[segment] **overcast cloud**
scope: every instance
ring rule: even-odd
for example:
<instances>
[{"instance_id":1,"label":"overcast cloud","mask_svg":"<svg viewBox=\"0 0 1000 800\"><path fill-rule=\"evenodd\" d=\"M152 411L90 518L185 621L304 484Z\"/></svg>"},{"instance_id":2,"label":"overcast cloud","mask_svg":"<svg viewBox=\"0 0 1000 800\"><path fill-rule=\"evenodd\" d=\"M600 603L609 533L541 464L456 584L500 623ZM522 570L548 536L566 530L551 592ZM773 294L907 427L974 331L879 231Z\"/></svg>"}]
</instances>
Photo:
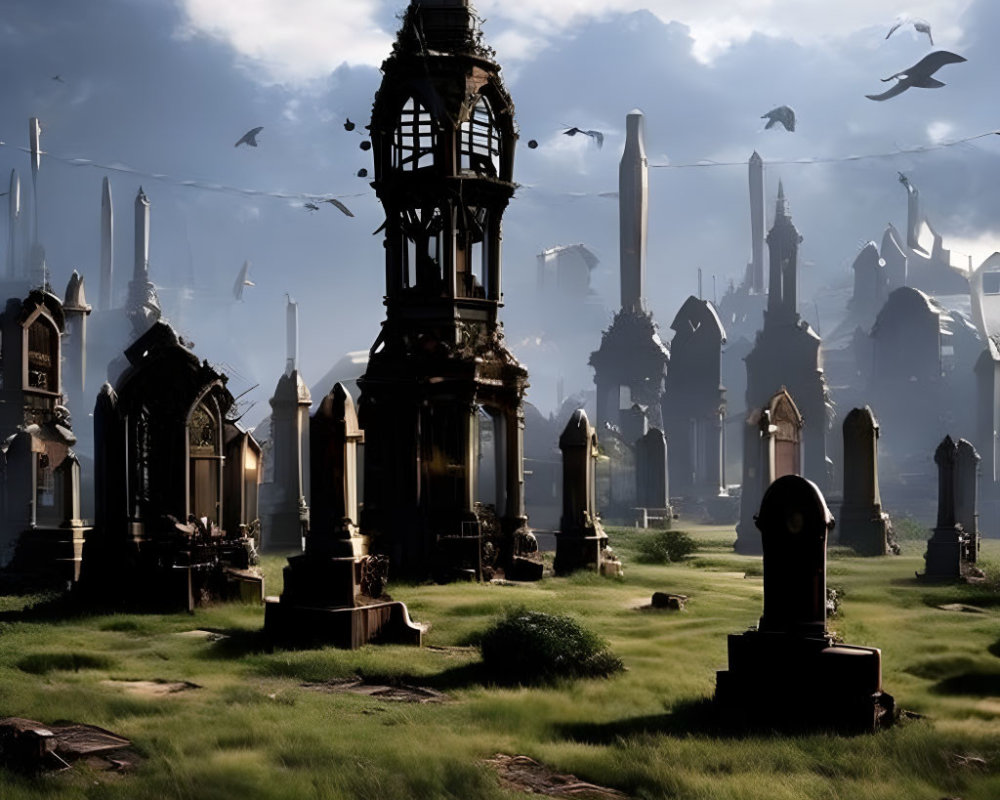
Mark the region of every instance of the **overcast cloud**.
<instances>
[{"instance_id":1,"label":"overcast cloud","mask_svg":"<svg viewBox=\"0 0 1000 800\"><path fill-rule=\"evenodd\" d=\"M885 32L902 8L890 2L567 2L537 3L479 0L487 42L499 49L523 138L514 165L520 188L504 219L504 312L509 338L533 375L530 400L552 407L558 359L534 343L545 334L546 319L530 313L537 252L554 245L584 242L602 259L594 280L608 315L617 304L617 205L601 193L616 191L625 115L636 106L646 112L648 157L656 166L734 160L738 167L655 168L650 177L650 253L648 302L664 332L703 268L707 295L741 276L750 251L745 160L755 148L765 158L769 206L781 177L802 235L802 301L850 280L850 264L864 242L905 221L905 198L896 171L908 173L946 244L980 259L1000 246L1000 136L922 154L809 166L776 164L792 159L885 153L971 136L998 128L1000 5L991 0L911 3L907 10L932 22L936 42L969 58L938 73L946 88L909 91L883 104L864 99L887 76L916 62L930 49L925 38L903 28L886 41ZM261 415L284 364L282 324L286 291L300 301L302 371L317 378L346 351L369 347L382 320L383 263L381 207L359 169L372 167L359 133L342 129L346 118L365 124L403 4L299 0L296 4L219 0L103 0L99 2L6 0L0 31L1 168L27 175L26 118L35 114L44 121L43 147L54 156L126 165L143 174L73 166L52 157L44 162L39 184L40 227L57 288L78 268L96 298L100 178L109 173L116 202L119 292L131 268L131 201L141 183L153 203L151 266L174 323L195 342L199 356L231 365L256 391ZM252 196L203 188L208 183L274 193L339 195L357 216L351 220L328 205L310 214L299 197ZM764 129L760 114L783 103L797 110L797 132ZM254 282L240 305L227 301L242 260L251 259ZM600 342L595 330L565 390L589 386L585 354ZM606 144L561 134L566 124L603 130ZM232 147L239 135L262 124L258 149ZM537 151L522 146L531 137L541 142Z\"/></svg>"}]
</instances>

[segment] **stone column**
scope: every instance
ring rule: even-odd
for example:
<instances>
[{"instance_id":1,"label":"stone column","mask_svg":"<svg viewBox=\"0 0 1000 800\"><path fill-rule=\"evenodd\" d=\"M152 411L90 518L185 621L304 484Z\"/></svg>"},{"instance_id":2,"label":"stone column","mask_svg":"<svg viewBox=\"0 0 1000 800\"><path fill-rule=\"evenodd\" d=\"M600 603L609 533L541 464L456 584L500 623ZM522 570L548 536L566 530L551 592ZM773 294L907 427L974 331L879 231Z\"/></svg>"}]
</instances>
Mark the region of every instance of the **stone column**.
<instances>
[{"instance_id":1,"label":"stone column","mask_svg":"<svg viewBox=\"0 0 1000 800\"><path fill-rule=\"evenodd\" d=\"M878 482L877 461L877 446L879 434L879 427L870 407L852 409L843 422L844 455L843 460L843 502L841 510L839 541L864 555L886 555L889 551L888 531L889 527L888 515L882 511Z\"/></svg>"},{"instance_id":2,"label":"stone column","mask_svg":"<svg viewBox=\"0 0 1000 800\"><path fill-rule=\"evenodd\" d=\"M957 445L955 479L955 521L962 526L965 537L962 559L974 564L977 559L979 544L978 515L978 484L980 456L972 444L964 439L960 439Z\"/></svg>"}]
</instances>

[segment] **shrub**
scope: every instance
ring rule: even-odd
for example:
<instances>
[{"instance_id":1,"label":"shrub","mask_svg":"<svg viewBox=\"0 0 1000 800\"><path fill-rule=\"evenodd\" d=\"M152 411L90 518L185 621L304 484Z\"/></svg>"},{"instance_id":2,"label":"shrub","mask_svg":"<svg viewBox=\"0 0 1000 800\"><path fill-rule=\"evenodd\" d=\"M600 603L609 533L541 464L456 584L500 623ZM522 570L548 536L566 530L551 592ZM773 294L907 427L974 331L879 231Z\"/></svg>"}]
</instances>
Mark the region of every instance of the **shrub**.
<instances>
[{"instance_id":1,"label":"shrub","mask_svg":"<svg viewBox=\"0 0 1000 800\"><path fill-rule=\"evenodd\" d=\"M565 678L604 677L624 669L621 660L609 650L603 640L571 618L566 616L522 609L511 610L484 632L480 646L484 664L491 678L501 683L518 684L551 683Z\"/></svg>"},{"instance_id":2,"label":"shrub","mask_svg":"<svg viewBox=\"0 0 1000 800\"><path fill-rule=\"evenodd\" d=\"M638 559L641 563L662 564L679 561L695 552L697 548L696 542L686 533L682 531L658 531L640 539L638 545Z\"/></svg>"}]
</instances>

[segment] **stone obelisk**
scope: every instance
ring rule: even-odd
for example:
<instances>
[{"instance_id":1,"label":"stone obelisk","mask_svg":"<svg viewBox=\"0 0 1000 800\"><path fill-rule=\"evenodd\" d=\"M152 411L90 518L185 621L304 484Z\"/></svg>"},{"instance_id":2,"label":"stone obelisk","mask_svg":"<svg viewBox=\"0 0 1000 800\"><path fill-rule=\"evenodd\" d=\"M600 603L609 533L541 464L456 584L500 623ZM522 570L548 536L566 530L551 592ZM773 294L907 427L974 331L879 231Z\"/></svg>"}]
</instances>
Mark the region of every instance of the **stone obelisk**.
<instances>
[{"instance_id":1,"label":"stone obelisk","mask_svg":"<svg viewBox=\"0 0 1000 800\"><path fill-rule=\"evenodd\" d=\"M644 114L636 108L626 116L626 141L619 171L620 256L621 302L622 310L642 312L645 277L648 218L648 163L646 155L644 137Z\"/></svg>"},{"instance_id":2,"label":"stone obelisk","mask_svg":"<svg viewBox=\"0 0 1000 800\"><path fill-rule=\"evenodd\" d=\"M764 263L763 248L765 236L763 162L758 153L754 151L749 160L749 181L750 203L751 237L752 250L751 261L751 292L755 294L761 294L765 293L764 280Z\"/></svg>"},{"instance_id":3,"label":"stone obelisk","mask_svg":"<svg viewBox=\"0 0 1000 800\"><path fill-rule=\"evenodd\" d=\"M20 224L20 202L21 198L20 187L20 179L15 169L11 169L8 197L8 246L5 276L9 279L16 278L17 262L16 252L18 227Z\"/></svg>"},{"instance_id":4,"label":"stone obelisk","mask_svg":"<svg viewBox=\"0 0 1000 800\"><path fill-rule=\"evenodd\" d=\"M101 209L101 225L100 286L99 309L104 312L112 308L113 294L113 206L109 179L106 175L103 179Z\"/></svg>"}]
</instances>

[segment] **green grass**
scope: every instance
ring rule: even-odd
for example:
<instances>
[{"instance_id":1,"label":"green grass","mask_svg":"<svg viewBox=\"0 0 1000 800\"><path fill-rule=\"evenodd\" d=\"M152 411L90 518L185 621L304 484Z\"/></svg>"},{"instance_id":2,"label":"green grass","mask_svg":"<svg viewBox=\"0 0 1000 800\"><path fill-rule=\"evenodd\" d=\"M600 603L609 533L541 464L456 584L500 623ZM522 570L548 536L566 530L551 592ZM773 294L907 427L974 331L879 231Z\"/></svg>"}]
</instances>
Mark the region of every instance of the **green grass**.
<instances>
[{"instance_id":1,"label":"green grass","mask_svg":"<svg viewBox=\"0 0 1000 800\"><path fill-rule=\"evenodd\" d=\"M638 564L644 531L610 529L611 543L626 565L623 581L583 574L526 585L389 585L393 596L407 602L413 619L431 624L423 649L369 646L353 653L328 649L268 652L261 637L263 609L236 604L172 615L21 613L20 608L46 598L0 598L0 715L95 724L131 738L144 758L136 772L124 775L90 772L84 768L33 778L0 771L3 800L104 800L270 798L509 798L526 796L502 788L482 761L498 752L527 755L555 769L644 798L708 800L936 800L943 797L983 800L1000 798L1000 580L981 587L924 585L912 578L922 567L923 540L904 539L902 556L869 559L830 554L830 581L843 594L840 612L830 625L848 642L882 648L885 686L900 707L924 716L875 735L720 735L706 720L706 700L713 692L716 671L726 665L726 636L754 624L762 611L760 560L731 553L732 529L684 526L699 550L680 564ZM485 680L476 644L498 616L521 607L546 613L569 615L609 644L627 670L609 678L566 681L536 688L498 687ZM301 685L354 675L374 681L428 685L446 693L450 702L423 705L402 704L349 694L326 694ZM156 698L127 694L121 680L188 681L201 688ZM686 611L672 613L643 610L655 590L689 595ZM264 558L268 594L279 593L282 558ZM983 552L991 578L1000 574L1000 541L987 540ZM950 602L978 606L982 614L939 610ZM194 629L219 632L225 639L179 635Z\"/></svg>"}]
</instances>

